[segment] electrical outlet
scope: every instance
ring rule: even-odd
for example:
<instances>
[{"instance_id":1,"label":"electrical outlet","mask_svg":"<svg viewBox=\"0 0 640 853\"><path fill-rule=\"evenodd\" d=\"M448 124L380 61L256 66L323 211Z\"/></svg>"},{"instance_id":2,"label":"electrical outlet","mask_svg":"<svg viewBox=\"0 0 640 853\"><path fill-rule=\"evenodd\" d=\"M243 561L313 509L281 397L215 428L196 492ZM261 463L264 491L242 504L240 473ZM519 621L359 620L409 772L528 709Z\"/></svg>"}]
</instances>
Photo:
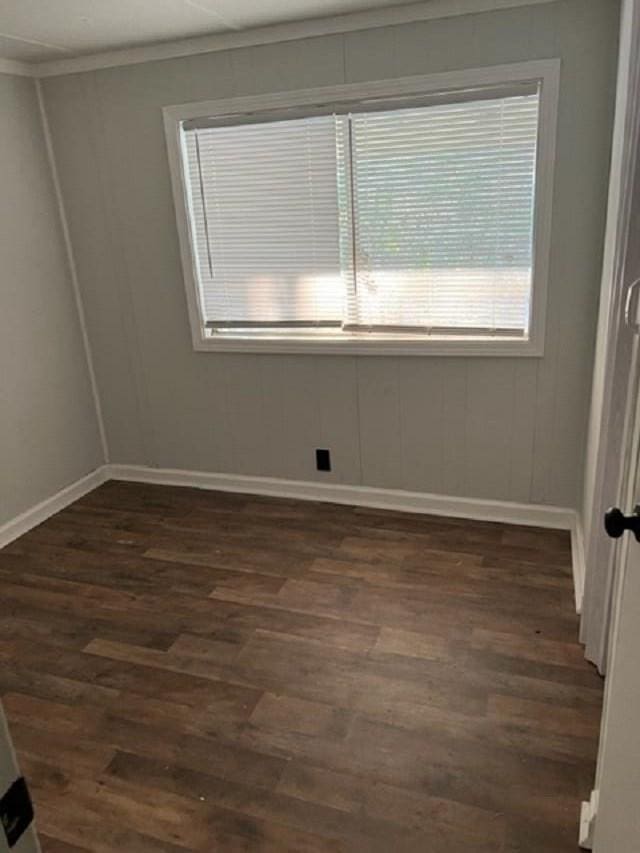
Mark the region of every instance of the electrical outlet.
<instances>
[{"instance_id":1,"label":"electrical outlet","mask_svg":"<svg viewBox=\"0 0 640 853\"><path fill-rule=\"evenodd\" d=\"M331 466L330 451L327 449L316 449L316 466L318 471L331 471Z\"/></svg>"}]
</instances>

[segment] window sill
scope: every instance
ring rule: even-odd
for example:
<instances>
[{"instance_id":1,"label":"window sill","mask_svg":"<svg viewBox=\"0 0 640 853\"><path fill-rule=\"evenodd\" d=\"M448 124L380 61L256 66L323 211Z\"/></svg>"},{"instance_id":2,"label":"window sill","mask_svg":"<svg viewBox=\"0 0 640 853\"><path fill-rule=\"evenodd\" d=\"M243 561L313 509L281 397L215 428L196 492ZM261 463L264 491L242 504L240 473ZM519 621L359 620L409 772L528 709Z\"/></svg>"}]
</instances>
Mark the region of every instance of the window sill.
<instances>
[{"instance_id":1,"label":"window sill","mask_svg":"<svg viewBox=\"0 0 640 853\"><path fill-rule=\"evenodd\" d=\"M194 341L195 351L238 353L327 355L404 356L436 356L491 357L540 357L544 354L542 344L531 340L496 338L451 339L451 337L422 339L410 338L397 339L381 338L368 340L327 338L323 339L268 337L259 338L238 336L221 338L207 337Z\"/></svg>"}]
</instances>

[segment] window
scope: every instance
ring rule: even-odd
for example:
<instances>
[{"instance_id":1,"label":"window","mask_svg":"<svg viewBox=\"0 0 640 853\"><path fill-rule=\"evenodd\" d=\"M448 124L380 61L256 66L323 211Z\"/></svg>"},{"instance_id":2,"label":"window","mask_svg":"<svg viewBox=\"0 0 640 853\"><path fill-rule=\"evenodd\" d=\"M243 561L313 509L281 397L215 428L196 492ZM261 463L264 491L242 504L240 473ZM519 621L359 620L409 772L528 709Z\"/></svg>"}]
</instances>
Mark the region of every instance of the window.
<instances>
[{"instance_id":1,"label":"window","mask_svg":"<svg viewBox=\"0 0 640 853\"><path fill-rule=\"evenodd\" d=\"M345 287L341 275L335 122L333 115L293 120L184 131L184 138L193 240L204 320L212 335L225 330L258 333L262 330L341 327Z\"/></svg>"},{"instance_id":2,"label":"window","mask_svg":"<svg viewBox=\"0 0 640 853\"><path fill-rule=\"evenodd\" d=\"M221 112L223 104L210 113L181 115L182 107L165 110L171 154L173 139L181 170L174 183L194 338L200 348L312 350L316 351L534 353L541 352L548 227L548 201L540 197L548 190L550 171L542 154L546 77L542 76L442 90L362 97L334 104L307 103Z\"/></svg>"}]
</instances>

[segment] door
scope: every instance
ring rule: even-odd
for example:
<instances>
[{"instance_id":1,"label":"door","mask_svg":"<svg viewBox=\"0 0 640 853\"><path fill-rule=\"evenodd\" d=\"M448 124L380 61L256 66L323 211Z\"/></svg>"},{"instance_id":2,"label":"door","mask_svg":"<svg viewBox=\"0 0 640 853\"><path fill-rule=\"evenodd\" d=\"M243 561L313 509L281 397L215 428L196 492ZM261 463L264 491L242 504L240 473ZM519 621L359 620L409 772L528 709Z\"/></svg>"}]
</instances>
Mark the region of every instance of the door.
<instances>
[{"instance_id":1,"label":"door","mask_svg":"<svg viewBox=\"0 0 640 853\"><path fill-rule=\"evenodd\" d=\"M640 507L626 515L609 515L609 531L616 537L622 534L619 552L609 667L606 690L596 784L597 809L594 821L594 850L598 853L636 853L640 850ZM636 507L640 502L640 405L636 405L628 459L630 464L626 498L630 506Z\"/></svg>"},{"instance_id":2,"label":"door","mask_svg":"<svg viewBox=\"0 0 640 853\"><path fill-rule=\"evenodd\" d=\"M629 344L626 370L623 442L619 460L620 468L619 499L622 507L606 513L604 528L615 543L613 555L612 621L609 638L609 654L595 793L592 798L594 849L597 853L638 853L640 847L640 376L640 169L636 169L632 183L628 224L629 228L625 249L626 305L619 322L633 333Z\"/></svg>"}]
</instances>

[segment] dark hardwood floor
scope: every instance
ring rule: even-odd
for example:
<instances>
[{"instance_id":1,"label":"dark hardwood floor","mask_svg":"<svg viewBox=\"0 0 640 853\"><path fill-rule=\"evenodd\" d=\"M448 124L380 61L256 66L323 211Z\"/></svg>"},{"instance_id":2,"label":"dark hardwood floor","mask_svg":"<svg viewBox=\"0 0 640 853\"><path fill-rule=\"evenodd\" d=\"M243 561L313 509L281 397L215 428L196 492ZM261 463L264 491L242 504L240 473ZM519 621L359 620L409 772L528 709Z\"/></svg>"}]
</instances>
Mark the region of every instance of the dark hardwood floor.
<instances>
[{"instance_id":1,"label":"dark hardwood floor","mask_svg":"<svg viewBox=\"0 0 640 853\"><path fill-rule=\"evenodd\" d=\"M577 850L578 805L592 789L602 693L602 683L577 643L568 533L320 504L176 488L109 482L1 551L0 690L21 764L32 790L44 853L183 851L422 851L426 853L557 853Z\"/></svg>"}]
</instances>

